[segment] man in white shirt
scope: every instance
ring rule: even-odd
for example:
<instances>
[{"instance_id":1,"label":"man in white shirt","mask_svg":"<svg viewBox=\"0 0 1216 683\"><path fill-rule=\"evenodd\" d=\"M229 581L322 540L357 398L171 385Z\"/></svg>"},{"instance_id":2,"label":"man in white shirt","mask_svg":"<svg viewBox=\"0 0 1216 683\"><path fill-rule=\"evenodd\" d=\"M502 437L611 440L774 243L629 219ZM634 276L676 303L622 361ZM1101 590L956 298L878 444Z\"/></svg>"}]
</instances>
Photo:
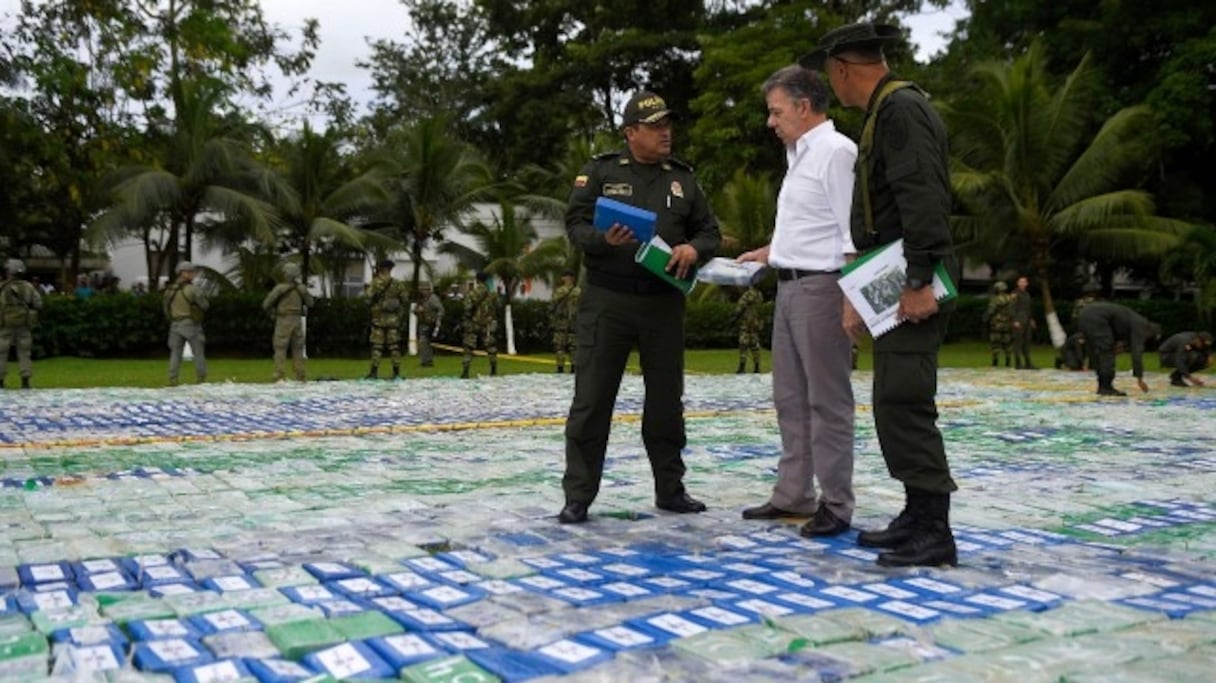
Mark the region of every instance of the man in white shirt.
<instances>
[{"instance_id":1,"label":"man in white shirt","mask_svg":"<svg viewBox=\"0 0 1216 683\"><path fill-rule=\"evenodd\" d=\"M843 295L837 283L841 267L856 255L849 228L857 145L837 131L827 116L828 88L815 72L795 64L777 71L762 85L769 114L767 124L786 146L788 167L778 198L775 230L770 245L742 254L738 260L764 262L776 270L779 279L773 325L773 389L783 450L778 466L778 478L768 503L743 510L744 519L772 519L789 516L814 516L800 529L803 536L833 536L849 530L855 503L852 484L854 465L854 399L850 379L852 345L842 326ZM819 479L820 495L816 496L814 479Z\"/></svg>"}]
</instances>

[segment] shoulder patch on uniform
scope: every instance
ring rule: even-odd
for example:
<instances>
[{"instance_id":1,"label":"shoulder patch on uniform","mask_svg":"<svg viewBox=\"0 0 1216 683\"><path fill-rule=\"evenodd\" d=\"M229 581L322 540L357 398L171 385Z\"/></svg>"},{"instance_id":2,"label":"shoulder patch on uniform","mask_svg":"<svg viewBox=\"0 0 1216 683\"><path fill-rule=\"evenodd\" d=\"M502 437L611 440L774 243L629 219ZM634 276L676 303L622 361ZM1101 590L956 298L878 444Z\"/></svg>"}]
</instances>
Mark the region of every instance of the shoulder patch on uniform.
<instances>
[{"instance_id":1,"label":"shoulder patch on uniform","mask_svg":"<svg viewBox=\"0 0 1216 683\"><path fill-rule=\"evenodd\" d=\"M669 157L668 161L673 165L679 168L687 171L692 172L694 169L692 165L677 158L673 157Z\"/></svg>"},{"instance_id":2,"label":"shoulder patch on uniform","mask_svg":"<svg viewBox=\"0 0 1216 683\"><path fill-rule=\"evenodd\" d=\"M587 175L577 175L574 181L574 187L582 188L587 186L589 178Z\"/></svg>"},{"instance_id":3,"label":"shoulder patch on uniform","mask_svg":"<svg viewBox=\"0 0 1216 683\"><path fill-rule=\"evenodd\" d=\"M622 152L618 150L619 151L610 151L597 154L593 156L593 160L605 160L615 158L621 156Z\"/></svg>"}]
</instances>

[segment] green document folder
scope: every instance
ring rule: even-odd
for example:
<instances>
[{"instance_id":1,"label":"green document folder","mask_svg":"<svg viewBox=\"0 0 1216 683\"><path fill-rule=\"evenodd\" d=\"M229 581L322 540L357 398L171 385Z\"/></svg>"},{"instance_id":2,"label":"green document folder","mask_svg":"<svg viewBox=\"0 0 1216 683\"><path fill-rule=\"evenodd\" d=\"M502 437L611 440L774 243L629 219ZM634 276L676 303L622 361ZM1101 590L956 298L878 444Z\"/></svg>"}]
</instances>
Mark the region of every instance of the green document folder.
<instances>
[{"instance_id":1,"label":"green document folder","mask_svg":"<svg viewBox=\"0 0 1216 683\"><path fill-rule=\"evenodd\" d=\"M666 267L672 255L672 249L661 237L655 236L652 240L642 245L635 255L635 261L643 267L682 292L686 295L693 289L696 283L696 267L691 268L686 278L677 278L667 271Z\"/></svg>"}]
</instances>

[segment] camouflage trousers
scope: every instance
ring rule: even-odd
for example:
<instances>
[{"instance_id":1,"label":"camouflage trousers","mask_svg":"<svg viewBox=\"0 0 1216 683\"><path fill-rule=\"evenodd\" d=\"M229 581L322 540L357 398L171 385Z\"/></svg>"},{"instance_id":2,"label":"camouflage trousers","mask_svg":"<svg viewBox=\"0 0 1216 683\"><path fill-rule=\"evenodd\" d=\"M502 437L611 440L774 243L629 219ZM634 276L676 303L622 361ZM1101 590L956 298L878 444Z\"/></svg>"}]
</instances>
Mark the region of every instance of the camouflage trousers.
<instances>
[{"instance_id":1,"label":"camouflage trousers","mask_svg":"<svg viewBox=\"0 0 1216 683\"><path fill-rule=\"evenodd\" d=\"M575 342L575 336L568 325L554 325L553 330L553 344L555 355L556 365L563 368L568 357L573 361Z\"/></svg>"},{"instance_id":2,"label":"camouflage trousers","mask_svg":"<svg viewBox=\"0 0 1216 683\"><path fill-rule=\"evenodd\" d=\"M197 381L201 383L207 378L207 366L205 356L205 335L202 325L190 319L174 320L169 327L168 346L170 350L170 357L168 374L169 384L175 386L178 382L178 378L183 356L185 343L189 343L193 359Z\"/></svg>"},{"instance_id":3,"label":"camouflage trousers","mask_svg":"<svg viewBox=\"0 0 1216 683\"><path fill-rule=\"evenodd\" d=\"M1002 330L991 330L989 334L990 348L992 353L1002 352L1008 355L1012 350L1012 334L1010 330L1006 329Z\"/></svg>"},{"instance_id":4,"label":"camouflage trousers","mask_svg":"<svg viewBox=\"0 0 1216 683\"><path fill-rule=\"evenodd\" d=\"M748 330L741 330L738 336L738 340L741 363L745 362L749 354L753 362L758 364L760 357L760 336L759 332Z\"/></svg>"},{"instance_id":5,"label":"camouflage trousers","mask_svg":"<svg viewBox=\"0 0 1216 683\"><path fill-rule=\"evenodd\" d=\"M0 327L0 381L6 376L9 350L14 344L16 345L20 376L25 378L32 377L32 362L31 358L32 342L32 334L29 327Z\"/></svg>"},{"instance_id":6,"label":"camouflage trousers","mask_svg":"<svg viewBox=\"0 0 1216 683\"><path fill-rule=\"evenodd\" d=\"M373 324L369 337L371 348L371 365L377 368L386 349L389 353L393 366L400 366L400 342L401 336L400 329L397 325L389 326L380 326Z\"/></svg>"},{"instance_id":7,"label":"camouflage trousers","mask_svg":"<svg viewBox=\"0 0 1216 683\"><path fill-rule=\"evenodd\" d=\"M274 366L274 380L278 381L285 377L286 358L289 347L292 353L292 360L294 375L299 382L306 379L304 354L305 348L305 341L302 316L296 315L283 315L276 318L275 328L272 339Z\"/></svg>"},{"instance_id":8,"label":"camouflage trousers","mask_svg":"<svg viewBox=\"0 0 1216 683\"><path fill-rule=\"evenodd\" d=\"M470 321L464 324L462 340L463 352L463 361L466 365L472 361L474 349L478 348L478 341L483 342L485 351L492 363L496 362L497 353L496 338L497 321L492 321L488 324L478 325Z\"/></svg>"}]
</instances>

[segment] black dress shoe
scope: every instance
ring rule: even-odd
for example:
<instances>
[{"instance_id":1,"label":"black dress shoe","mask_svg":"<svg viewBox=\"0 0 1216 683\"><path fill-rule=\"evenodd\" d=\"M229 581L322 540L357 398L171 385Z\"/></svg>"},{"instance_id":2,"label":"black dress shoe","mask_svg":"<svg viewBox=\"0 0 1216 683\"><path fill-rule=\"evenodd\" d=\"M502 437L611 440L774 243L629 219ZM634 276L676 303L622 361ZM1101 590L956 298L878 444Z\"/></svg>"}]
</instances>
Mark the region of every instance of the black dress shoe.
<instances>
[{"instance_id":1,"label":"black dress shoe","mask_svg":"<svg viewBox=\"0 0 1216 683\"><path fill-rule=\"evenodd\" d=\"M588 505L580 502L568 502L558 515L558 521L563 524L573 524L586 522L588 519Z\"/></svg>"},{"instance_id":2,"label":"black dress shoe","mask_svg":"<svg viewBox=\"0 0 1216 683\"><path fill-rule=\"evenodd\" d=\"M681 513L697 513L707 511L706 505L685 493L675 497L656 501L656 506L660 509L672 512Z\"/></svg>"},{"instance_id":3,"label":"black dress shoe","mask_svg":"<svg viewBox=\"0 0 1216 683\"><path fill-rule=\"evenodd\" d=\"M759 506L747 508L742 511L742 518L747 520L764 519L776 519L786 517L798 517L803 515L784 510L767 502Z\"/></svg>"},{"instance_id":4,"label":"black dress shoe","mask_svg":"<svg viewBox=\"0 0 1216 683\"><path fill-rule=\"evenodd\" d=\"M850 524L840 519L824 505L820 505L813 518L800 528L800 535L807 537L824 537L838 535L850 529Z\"/></svg>"}]
</instances>

